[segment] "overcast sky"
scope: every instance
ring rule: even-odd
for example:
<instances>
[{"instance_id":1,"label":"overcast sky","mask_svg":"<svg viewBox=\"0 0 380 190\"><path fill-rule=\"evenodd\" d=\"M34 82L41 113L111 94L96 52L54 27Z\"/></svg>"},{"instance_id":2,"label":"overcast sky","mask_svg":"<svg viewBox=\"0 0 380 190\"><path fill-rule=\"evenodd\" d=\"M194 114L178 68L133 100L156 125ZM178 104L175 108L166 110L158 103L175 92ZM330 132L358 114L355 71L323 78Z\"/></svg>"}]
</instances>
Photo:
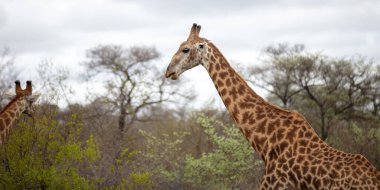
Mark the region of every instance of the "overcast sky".
<instances>
[{"instance_id":1,"label":"overcast sky","mask_svg":"<svg viewBox=\"0 0 380 190\"><path fill-rule=\"evenodd\" d=\"M11 0L0 0L0 47L9 47L16 58L17 67L24 69L21 80L32 79L36 76L33 71L42 60L49 59L55 64L64 66L71 70L72 84L75 89L80 89L74 82L78 77L79 63L85 60L85 50L100 44L118 44L128 47L134 45L142 45L155 46L162 55L156 63L161 68L166 67L172 55L177 49L180 43L186 39L191 25L195 22L202 25L201 36L213 41L227 58L235 63L248 64L255 64L259 62L262 49L267 46L286 42L291 44L298 43L304 43L307 49L313 51L321 51L330 56L337 57L359 55L374 59L378 64L380 59L380 0L304 0L300 1L292 0L272 0L260 1L256 0L236 1L221 0L215 1L197 0L185 1L151 0ZM217 97L217 92L213 88L211 81L203 68L197 68L184 74L187 80L191 80L198 92L203 94L199 102L205 101L210 97ZM201 76L197 81L190 78L195 75ZM81 96L81 91L77 90L76 96Z\"/></svg>"}]
</instances>

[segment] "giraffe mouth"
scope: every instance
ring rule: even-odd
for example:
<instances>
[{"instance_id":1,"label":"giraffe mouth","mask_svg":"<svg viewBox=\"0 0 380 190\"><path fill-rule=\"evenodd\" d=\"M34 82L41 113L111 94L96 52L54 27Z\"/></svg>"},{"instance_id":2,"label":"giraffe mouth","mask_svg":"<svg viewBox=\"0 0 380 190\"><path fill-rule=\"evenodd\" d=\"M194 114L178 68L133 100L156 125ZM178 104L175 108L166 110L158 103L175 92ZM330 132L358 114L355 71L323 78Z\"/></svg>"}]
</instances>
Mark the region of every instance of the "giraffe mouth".
<instances>
[{"instance_id":1,"label":"giraffe mouth","mask_svg":"<svg viewBox=\"0 0 380 190\"><path fill-rule=\"evenodd\" d=\"M29 111L26 111L22 112L22 113L29 117L33 117L32 113L29 112Z\"/></svg>"},{"instance_id":2,"label":"giraffe mouth","mask_svg":"<svg viewBox=\"0 0 380 190\"><path fill-rule=\"evenodd\" d=\"M171 72L167 71L165 75L166 78L171 78L172 80L176 80L178 78L175 73L176 72Z\"/></svg>"}]
</instances>

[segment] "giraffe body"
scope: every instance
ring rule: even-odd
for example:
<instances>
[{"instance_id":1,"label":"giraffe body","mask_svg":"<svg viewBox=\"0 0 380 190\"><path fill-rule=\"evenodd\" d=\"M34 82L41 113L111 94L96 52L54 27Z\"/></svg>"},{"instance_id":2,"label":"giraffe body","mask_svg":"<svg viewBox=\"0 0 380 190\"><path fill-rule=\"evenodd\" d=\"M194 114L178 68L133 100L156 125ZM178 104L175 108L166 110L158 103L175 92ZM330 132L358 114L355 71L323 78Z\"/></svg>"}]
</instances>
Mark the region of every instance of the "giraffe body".
<instances>
[{"instance_id":1,"label":"giraffe body","mask_svg":"<svg viewBox=\"0 0 380 190\"><path fill-rule=\"evenodd\" d=\"M32 86L31 81L27 81L27 86L25 90L22 90L19 81L16 81L16 86L15 88L16 94L0 113L0 144L3 144L6 140L7 137L11 131L12 126L16 119L20 117L23 113L29 115L29 117L32 113L32 104L39 96L38 94L32 95Z\"/></svg>"},{"instance_id":2,"label":"giraffe body","mask_svg":"<svg viewBox=\"0 0 380 190\"><path fill-rule=\"evenodd\" d=\"M256 151L262 158L265 164L265 171L260 188L264 190L271 189L341 189L380 189L380 174L370 162L361 155L346 153L333 148L322 141L304 117L298 113L285 110L269 103L255 93L238 73L232 68L216 46L206 39L199 37L200 26L194 24L187 40L181 44L180 48L174 55L165 75L175 80L182 72L198 65L203 65L207 70L221 98L240 130Z\"/></svg>"}]
</instances>

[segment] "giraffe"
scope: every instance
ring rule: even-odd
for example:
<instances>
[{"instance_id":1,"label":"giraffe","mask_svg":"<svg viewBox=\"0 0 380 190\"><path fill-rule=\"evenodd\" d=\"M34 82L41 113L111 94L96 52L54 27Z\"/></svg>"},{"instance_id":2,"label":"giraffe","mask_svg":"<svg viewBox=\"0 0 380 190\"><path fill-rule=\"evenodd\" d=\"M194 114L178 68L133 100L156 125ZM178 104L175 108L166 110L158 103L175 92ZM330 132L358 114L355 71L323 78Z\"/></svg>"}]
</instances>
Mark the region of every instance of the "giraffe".
<instances>
[{"instance_id":1,"label":"giraffe","mask_svg":"<svg viewBox=\"0 0 380 190\"><path fill-rule=\"evenodd\" d=\"M305 118L299 113L283 109L267 102L253 91L244 80L231 66L216 46L207 39L199 37L200 25L194 24L186 41L182 42L178 50L173 56L165 74L165 78L177 79L181 73L198 65L203 65L208 72L222 100L237 126L264 162L265 171L261 181L260 190L297 189L314 189L318 190L343 189L380 189L380 173L366 158L359 154L352 154L334 149L321 140Z\"/></svg>"},{"instance_id":2,"label":"giraffe","mask_svg":"<svg viewBox=\"0 0 380 190\"><path fill-rule=\"evenodd\" d=\"M35 102L39 96L39 94L32 94L32 82L30 81L25 82L27 83L26 89L22 90L20 83L20 81L15 81L15 92L16 94L0 113L0 144L1 144L5 143L6 139L9 134L11 130L12 125L18 117L20 117L23 113L29 116L32 116L33 110L33 105L32 107L33 102Z\"/></svg>"}]
</instances>

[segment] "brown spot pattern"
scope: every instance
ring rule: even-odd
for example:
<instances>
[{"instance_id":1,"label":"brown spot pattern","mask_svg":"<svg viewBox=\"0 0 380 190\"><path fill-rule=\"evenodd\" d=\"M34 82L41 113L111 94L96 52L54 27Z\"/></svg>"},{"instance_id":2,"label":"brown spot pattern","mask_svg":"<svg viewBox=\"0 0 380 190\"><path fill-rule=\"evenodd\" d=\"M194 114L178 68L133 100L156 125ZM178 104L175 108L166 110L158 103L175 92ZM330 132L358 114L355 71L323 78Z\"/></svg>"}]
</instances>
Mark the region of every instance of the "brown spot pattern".
<instances>
[{"instance_id":1,"label":"brown spot pattern","mask_svg":"<svg viewBox=\"0 0 380 190\"><path fill-rule=\"evenodd\" d=\"M254 93L246 83L229 65L226 60L216 47L212 43L208 43L211 50L209 71L212 79L227 108L236 122L239 128L255 149L264 160L266 169L261 185L261 189L314 189L325 187L324 189L328 189L333 186L336 189L345 189L345 187L349 187L353 189L363 189L364 186L370 189L377 189L376 184L376 170L364 157L342 152L332 148L326 144L321 140L302 115L298 113L286 111L271 105ZM343 176L345 180L340 180Z\"/></svg>"}]
</instances>

